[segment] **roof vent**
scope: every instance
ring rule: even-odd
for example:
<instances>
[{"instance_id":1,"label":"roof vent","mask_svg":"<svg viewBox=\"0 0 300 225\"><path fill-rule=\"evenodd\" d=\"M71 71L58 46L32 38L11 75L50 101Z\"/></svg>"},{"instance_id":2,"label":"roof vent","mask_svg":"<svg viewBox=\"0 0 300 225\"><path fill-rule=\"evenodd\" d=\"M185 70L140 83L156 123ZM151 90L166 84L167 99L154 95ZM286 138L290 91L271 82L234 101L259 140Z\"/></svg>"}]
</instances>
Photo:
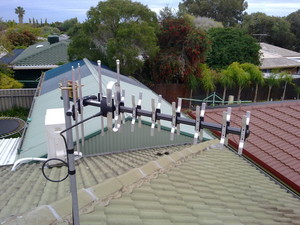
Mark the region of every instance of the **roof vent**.
<instances>
[{"instance_id":1,"label":"roof vent","mask_svg":"<svg viewBox=\"0 0 300 225\"><path fill-rule=\"evenodd\" d=\"M36 48L40 48L44 46L42 45L37 45Z\"/></svg>"},{"instance_id":2,"label":"roof vent","mask_svg":"<svg viewBox=\"0 0 300 225\"><path fill-rule=\"evenodd\" d=\"M48 41L51 45L52 44L59 42L59 36L57 35L49 35L48 37Z\"/></svg>"}]
</instances>

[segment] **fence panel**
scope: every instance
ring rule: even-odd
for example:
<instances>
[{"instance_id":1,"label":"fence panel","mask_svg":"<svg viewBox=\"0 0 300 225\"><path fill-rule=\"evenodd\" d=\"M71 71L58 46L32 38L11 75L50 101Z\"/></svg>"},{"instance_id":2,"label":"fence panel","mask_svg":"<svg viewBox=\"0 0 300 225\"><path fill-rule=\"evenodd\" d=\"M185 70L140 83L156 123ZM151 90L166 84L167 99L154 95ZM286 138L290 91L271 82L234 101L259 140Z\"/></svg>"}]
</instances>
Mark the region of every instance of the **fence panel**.
<instances>
[{"instance_id":1,"label":"fence panel","mask_svg":"<svg viewBox=\"0 0 300 225\"><path fill-rule=\"evenodd\" d=\"M1 89L0 92L0 111L4 111L12 109L14 107L19 107L28 108L28 110L31 106L33 98L35 94L36 90L35 88L29 88L27 89Z\"/></svg>"}]
</instances>

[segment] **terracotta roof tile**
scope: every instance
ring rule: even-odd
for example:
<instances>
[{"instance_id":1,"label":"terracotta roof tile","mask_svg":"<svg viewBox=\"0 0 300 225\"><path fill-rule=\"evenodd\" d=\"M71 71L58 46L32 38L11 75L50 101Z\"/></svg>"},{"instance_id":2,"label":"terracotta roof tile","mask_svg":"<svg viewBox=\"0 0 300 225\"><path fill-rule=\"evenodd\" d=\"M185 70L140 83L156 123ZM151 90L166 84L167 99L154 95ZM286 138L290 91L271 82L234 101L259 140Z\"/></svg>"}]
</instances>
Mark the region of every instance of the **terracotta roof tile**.
<instances>
[{"instance_id":1,"label":"terracotta roof tile","mask_svg":"<svg viewBox=\"0 0 300 225\"><path fill-rule=\"evenodd\" d=\"M251 133L247 141L244 153L250 158L277 177L282 180L299 193L300 191L300 186L297 177L300 177L300 100L295 101L273 102L262 104L255 104L236 106L238 107L233 106L232 109L231 125L239 127L241 123L241 119L246 111L251 111L250 126ZM217 108L213 109L207 109L205 115L205 121L210 122L221 123L222 119L222 112L227 110L224 108ZM239 141L237 137L229 135L232 144L237 145L238 141Z\"/></svg>"}]
</instances>

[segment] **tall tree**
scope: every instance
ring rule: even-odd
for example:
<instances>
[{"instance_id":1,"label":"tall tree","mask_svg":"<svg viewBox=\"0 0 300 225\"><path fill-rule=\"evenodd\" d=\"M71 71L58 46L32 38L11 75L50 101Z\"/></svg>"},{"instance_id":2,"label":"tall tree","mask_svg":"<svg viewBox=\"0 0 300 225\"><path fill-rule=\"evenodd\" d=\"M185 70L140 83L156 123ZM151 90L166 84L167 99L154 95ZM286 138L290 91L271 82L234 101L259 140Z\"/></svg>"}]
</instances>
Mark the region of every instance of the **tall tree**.
<instances>
[{"instance_id":1,"label":"tall tree","mask_svg":"<svg viewBox=\"0 0 300 225\"><path fill-rule=\"evenodd\" d=\"M272 70L270 74L266 79L265 77L265 82L268 86L268 92L267 101L270 101L271 93L271 91L274 86L278 86L279 84L278 74L278 70Z\"/></svg>"},{"instance_id":2,"label":"tall tree","mask_svg":"<svg viewBox=\"0 0 300 225\"><path fill-rule=\"evenodd\" d=\"M248 6L247 1L241 0L213 0L215 1L207 0L183 0L183 2L179 4L179 10L190 13L194 16L198 16L212 18L219 22L222 22L225 27L233 26L241 22L244 12Z\"/></svg>"},{"instance_id":3,"label":"tall tree","mask_svg":"<svg viewBox=\"0 0 300 225\"><path fill-rule=\"evenodd\" d=\"M88 20L84 24L82 32L78 32L78 34L84 33L90 41L88 45L94 46L93 51L97 48L98 55L103 57L102 61L112 68L115 68L115 59L120 59L122 72L126 74L133 74L142 67L145 59L156 54L158 50L156 34L158 30L158 24L156 14L147 7L137 2L133 2L129 0L109 0L104 2L100 1L96 7L92 7L87 13ZM87 44L79 41L84 39L77 34L73 39L77 44L69 47L74 54L72 58L92 57L85 54L89 52L86 50L84 55L76 54L76 48L81 48L81 45L85 45Z\"/></svg>"},{"instance_id":4,"label":"tall tree","mask_svg":"<svg viewBox=\"0 0 300 225\"><path fill-rule=\"evenodd\" d=\"M25 12L24 8L23 8L19 6L16 8L15 9L15 14L19 15L18 16L19 22L19 24L23 24L23 19Z\"/></svg>"},{"instance_id":5,"label":"tall tree","mask_svg":"<svg viewBox=\"0 0 300 225\"><path fill-rule=\"evenodd\" d=\"M245 63L247 62L256 65L260 65L260 55L259 53L260 47L254 38L250 36L240 29L232 28L212 28L208 30L209 39L212 43L212 49L209 54L207 60L208 66L214 69L224 69L229 65L234 62Z\"/></svg>"},{"instance_id":6,"label":"tall tree","mask_svg":"<svg viewBox=\"0 0 300 225\"><path fill-rule=\"evenodd\" d=\"M258 86L263 84L264 83L264 79L263 74L259 68L258 66L248 63L243 63L245 64L241 64L242 69L247 72L248 72L251 83L255 85L255 92L253 102L256 102L257 98L258 90Z\"/></svg>"}]
</instances>

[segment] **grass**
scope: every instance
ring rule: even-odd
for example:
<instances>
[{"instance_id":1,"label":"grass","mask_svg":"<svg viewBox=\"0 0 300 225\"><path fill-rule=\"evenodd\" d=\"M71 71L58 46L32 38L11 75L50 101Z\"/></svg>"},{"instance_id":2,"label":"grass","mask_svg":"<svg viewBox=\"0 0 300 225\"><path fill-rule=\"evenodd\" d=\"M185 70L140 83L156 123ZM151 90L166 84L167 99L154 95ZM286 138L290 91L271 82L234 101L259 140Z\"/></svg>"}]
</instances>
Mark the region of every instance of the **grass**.
<instances>
[{"instance_id":1,"label":"grass","mask_svg":"<svg viewBox=\"0 0 300 225\"><path fill-rule=\"evenodd\" d=\"M0 117L16 117L21 119L25 121L26 121L29 113L29 109L23 108L13 108L11 109L6 111L0 112Z\"/></svg>"}]
</instances>

